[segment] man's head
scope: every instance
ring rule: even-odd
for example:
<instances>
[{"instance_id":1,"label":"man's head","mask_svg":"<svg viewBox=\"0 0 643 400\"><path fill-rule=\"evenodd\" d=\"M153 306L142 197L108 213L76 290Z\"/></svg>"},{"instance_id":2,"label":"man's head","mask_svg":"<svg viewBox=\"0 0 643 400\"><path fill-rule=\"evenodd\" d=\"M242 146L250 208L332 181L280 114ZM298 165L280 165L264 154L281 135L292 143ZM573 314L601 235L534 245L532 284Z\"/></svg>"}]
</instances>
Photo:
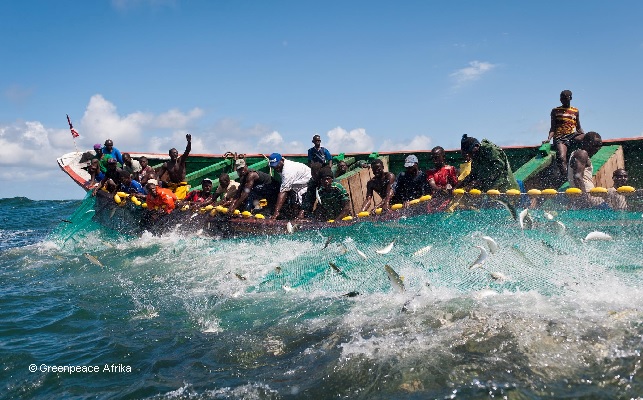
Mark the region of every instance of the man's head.
<instances>
[{"instance_id":1,"label":"man's head","mask_svg":"<svg viewBox=\"0 0 643 400\"><path fill-rule=\"evenodd\" d=\"M111 139L107 139L104 143L104 145L109 153L111 151L113 147L113 141Z\"/></svg>"},{"instance_id":2,"label":"man's head","mask_svg":"<svg viewBox=\"0 0 643 400\"><path fill-rule=\"evenodd\" d=\"M342 160L337 163L337 176L340 176L344 174L348 171L348 164L344 161Z\"/></svg>"},{"instance_id":3,"label":"man's head","mask_svg":"<svg viewBox=\"0 0 643 400\"><path fill-rule=\"evenodd\" d=\"M321 184L324 188L328 189L331 187L333 180L333 175L330 167L324 167L320 169L318 176Z\"/></svg>"},{"instance_id":4,"label":"man's head","mask_svg":"<svg viewBox=\"0 0 643 400\"><path fill-rule=\"evenodd\" d=\"M627 185L628 175L626 170L625 169L619 168L613 172L613 176L612 176L615 188L619 188L619 187Z\"/></svg>"},{"instance_id":5,"label":"man's head","mask_svg":"<svg viewBox=\"0 0 643 400\"><path fill-rule=\"evenodd\" d=\"M109 158L107 161L107 168L110 169L116 169L117 167L117 160L114 158Z\"/></svg>"},{"instance_id":6,"label":"man's head","mask_svg":"<svg viewBox=\"0 0 643 400\"><path fill-rule=\"evenodd\" d=\"M122 158L124 163L129 164L131 163L131 155L128 153L122 153Z\"/></svg>"},{"instance_id":7,"label":"man's head","mask_svg":"<svg viewBox=\"0 0 643 400\"><path fill-rule=\"evenodd\" d=\"M239 177L242 177L246 175L248 170L247 165L245 159L237 159L235 162L235 170L236 170Z\"/></svg>"},{"instance_id":8,"label":"man's head","mask_svg":"<svg viewBox=\"0 0 643 400\"><path fill-rule=\"evenodd\" d=\"M464 157L468 156L471 157L478 151L479 147L479 141L475 138L469 137L464 133L461 140L461 151Z\"/></svg>"},{"instance_id":9,"label":"man's head","mask_svg":"<svg viewBox=\"0 0 643 400\"><path fill-rule=\"evenodd\" d=\"M95 158L90 161L90 167L91 169L96 171L100 168L99 166L100 164L99 159Z\"/></svg>"},{"instance_id":10,"label":"man's head","mask_svg":"<svg viewBox=\"0 0 643 400\"><path fill-rule=\"evenodd\" d=\"M314 144L316 148L319 148L321 144L321 139L320 135L314 135L312 139L312 143Z\"/></svg>"},{"instance_id":11,"label":"man's head","mask_svg":"<svg viewBox=\"0 0 643 400\"><path fill-rule=\"evenodd\" d=\"M101 144L97 143L98 144L94 144L93 148L94 148L95 153L99 155L102 154L102 148Z\"/></svg>"},{"instance_id":12,"label":"man's head","mask_svg":"<svg viewBox=\"0 0 643 400\"><path fill-rule=\"evenodd\" d=\"M228 174L224 172L219 175L219 185L223 188L227 188L229 185L231 180Z\"/></svg>"},{"instance_id":13,"label":"man's head","mask_svg":"<svg viewBox=\"0 0 643 400\"><path fill-rule=\"evenodd\" d=\"M406 157L404 164L404 166L407 172L412 173L417 173L419 160L418 159L415 155L410 155Z\"/></svg>"},{"instance_id":14,"label":"man's head","mask_svg":"<svg viewBox=\"0 0 643 400\"><path fill-rule=\"evenodd\" d=\"M176 160L178 158L179 154L177 149L175 148L173 148L169 150L169 155L171 160Z\"/></svg>"},{"instance_id":15,"label":"man's head","mask_svg":"<svg viewBox=\"0 0 643 400\"><path fill-rule=\"evenodd\" d=\"M383 175L384 171L384 165L382 161L383 160L377 159L373 160L370 165L371 165L371 169L375 177L380 177Z\"/></svg>"},{"instance_id":16,"label":"man's head","mask_svg":"<svg viewBox=\"0 0 643 400\"><path fill-rule=\"evenodd\" d=\"M145 187L146 192L151 195L154 196L156 195L156 188L158 184L158 181L155 179L149 179Z\"/></svg>"},{"instance_id":17,"label":"man's head","mask_svg":"<svg viewBox=\"0 0 643 400\"><path fill-rule=\"evenodd\" d=\"M121 170L119 173L121 181L122 184L128 185L131 183L132 179L130 173L124 170Z\"/></svg>"},{"instance_id":18,"label":"man's head","mask_svg":"<svg viewBox=\"0 0 643 400\"><path fill-rule=\"evenodd\" d=\"M432 160L436 168L441 168L445 163L445 154L444 149L440 146L436 146L431 150L431 154Z\"/></svg>"},{"instance_id":19,"label":"man's head","mask_svg":"<svg viewBox=\"0 0 643 400\"><path fill-rule=\"evenodd\" d=\"M213 185L213 184L212 180L208 178L204 178L201 183L202 189L203 192L207 193L211 192Z\"/></svg>"},{"instance_id":20,"label":"man's head","mask_svg":"<svg viewBox=\"0 0 643 400\"><path fill-rule=\"evenodd\" d=\"M596 132L591 131L591 132L586 133L582 140L581 147L583 150L587 151L588 155L591 157L599 151L602 146L602 140L600 135Z\"/></svg>"},{"instance_id":21,"label":"man's head","mask_svg":"<svg viewBox=\"0 0 643 400\"><path fill-rule=\"evenodd\" d=\"M139 159L139 164L140 162L141 166L143 169L147 167L149 162L147 158L145 156L141 156Z\"/></svg>"},{"instance_id":22,"label":"man's head","mask_svg":"<svg viewBox=\"0 0 643 400\"><path fill-rule=\"evenodd\" d=\"M569 90L563 90L560 95L560 100L561 102L564 107L569 107L572 99L572 92Z\"/></svg>"},{"instance_id":23,"label":"man's head","mask_svg":"<svg viewBox=\"0 0 643 400\"><path fill-rule=\"evenodd\" d=\"M276 171L281 172L283 169L284 160L280 153L271 153L269 157L269 163L270 167L275 169Z\"/></svg>"},{"instance_id":24,"label":"man's head","mask_svg":"<svg viewBox=\"0 0 643 400\"><path fill-rule=\"evenodd\" d=\"M311 177L315 182L319 182L320 180L320 176L319 174L323 166L324 165L318 162L312 162L310 166L311 172Z\"/></svg>"}]
</instances>

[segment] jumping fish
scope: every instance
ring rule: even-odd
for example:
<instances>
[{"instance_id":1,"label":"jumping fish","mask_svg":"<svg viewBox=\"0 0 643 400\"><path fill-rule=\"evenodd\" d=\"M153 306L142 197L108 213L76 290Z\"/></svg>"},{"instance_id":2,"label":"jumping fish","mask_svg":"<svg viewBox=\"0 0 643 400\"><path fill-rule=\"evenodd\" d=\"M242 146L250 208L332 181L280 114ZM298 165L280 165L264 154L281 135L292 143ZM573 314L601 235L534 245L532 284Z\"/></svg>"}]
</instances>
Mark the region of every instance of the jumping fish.
<instances>
[{"instance_id":1,"label":"jumping fish","mask_svg":"<svg viewBox=\"0 0 643 400\"><path fill-rule=\"evenodd\" d=\"M316 195L316 199L319 205L323 204L322 203L321 198L319 193L319 189L316 189L315 193Z\"/></svg>"},{"instance_id":2,"label":"jumping fish","mask_svg":"<svg viewBox=\"0 0 643 400\"><path fill-rule=\"evenodd\" d=\"M361 251L358 249L356 249L356 251L360 257L362 257L365 261L367 258L366 254Z\"/></svg>"},{"instance_id":3,"label":"jumping fish","mask_svg":"<svg viewBox=\"0 0 643 400\"><path fill-rule=\"evenodd\" d=\"M488 236L482 236L482 239L484 239L488 246L491 253L494 254L499 250L499 246L498 245L493 238L492 238Z\"/></svg>"},{"instance_id":4,"label":"jumping fish","mask_svg":"<svg viewBox=\"0 0 643 400\"><path fill-rule=\"evenodd\" d=\"M507 277L503 274L499 272L490 272L490 275L493 280L498 281L503 281L507 280Z\"/></svg>"},{"instance_id":5,"label":"jumping fish","mask_svg":"<svg viewBox=\"0 0 643 400\"><path fill-rule=\"evenodd\" d=\"M71 225L72 221L65 219L61 219L61 222L70 223Z\"/></svg>"},{"instance_id":6,"label":"jumping fish","mask_svg":"<svg viewBox=\"0 0 643 400\"><path fill-rule=\"evenodd\" d=\"M286 225L286 229L288 233L292 234L294 232L294 228L291 222L289 220Z\"/></svg>"},{"instance_id":7,"label":"jumping fish","mask_svg":"<svg viewBox=\"0 0 643 400\"><path fill-rule=\"evenodd\" d=\"M337 265L332 262L329 262L329 266L337 273L343 277L347 279L348 279L348 277Z\"/></svg>"},{"instance_id":8,"label":"jumping fish","mask_svg":"<svg viewBox=\"0 0 643 400\"><path fill-rule=\"evenodd\" d=\"M525 209L520 212L519 218L520 228L524 230L526 226L528 230L532 227L532 221L530 215L529 217L528 209Z\"/></svg>"},{"instance_id":9,"label":"jumping fish","mask_svg":"<svg viewBox=\"0 0 643 400\"><path fill-rule=\"evenodd\" d=\"M104 266L100 260L99 260L94 256L88 253L84 253L84 256L92 263L102 268L104 268Z\"/></svg>"},{"instance_id":10,"label":"jumping fish","mask_svg":"<svg viewBox=\"0 0 643 400\"><path fill-rule=\"evenodd\" d=\"M281 273L282 270L280 266L276 266L275 269L275 271L277 274Z\"/></svg>"},{"instance_id":11,"label":"jumping fish","mask_svg":"<svg viewBox=\"0 0 643 400\"><path fill-rule=\"evenodd\" d=\"M558 227L560 231L560 233L564 233L566 229L565 225L560 221L556 221Z\"/></svg>"},{"instance_id":12,"label":"jumping fish","mask_svg":"<svg viewBox=\"0 0 643 400\"><path fill-rule=\"evenodd\" d=\"M326 249L330 243L332 239L332 236L329 236L326 241L323 247L323 249Z\"/></svg>"},{"instance_id":13,"label":"jumping fish","mask_svg":"<svg viewBox=\"0 0 643 400\"><path fill-rule=\"evenodd\" d=\"M429 245L419 249L413 253L413 256L421 256L425 254L432 249L432 245Z\"/></svg>"},{"instance_id":14,"label":"jumping fish","mask_svg":"<svg viewBox=\"0 0 643 400\"><path fill-rule=\"evenodd\" d=\"M516 210L514 206L502 200L496 199L492 199L495 201L501 204L506 208L513 218L515 220L517 220L517 214Z\"/></svg>"},{"instance_id":15,"label":"jumping fish","mask_svg":"<svg viewBox=\"0 0 643 400\"><path fill-rule=\"evenodd\" d=\"M554 218L554 215L549 212L545 211L543 213L546 219L551 220L555 219Z\"/></svg>"},{"instance_id":16,"label":"jumping fish","mask_svg":"<svg viewBox=\"0 0 643 400\"><path fill-rule=\"evenodd\" d=\"M234 274L238 279L243 281L247 280L246 277L243 276L237 273L234 273Z\"/></svg>"},{"instance_id":17,"label":"jumping fish","mask_svg":"<svg viewBox=\"0 0 643 400\"><path fill-rule=\"evenodd\" d=\"M390 252L394 246L395 240L393 240L390 244L386 246L386 247L379 250L376 250L376 253L381 254L386 254Z\"/></svg>"},{"instance_id":18,"label":"jumping fish","mask_svg":"<svg viewBox=\"0 0 643 400\"><path fill-rule=\"evenodd\" d=\"M404 292L405 288L403 282L401 278L389 265L385 265L385 269L387 273L389 280L391 284L396 290L400 292Z\"/></svg>"},{"instance_id":19,"label":"jumping fish","mask_svg":"<svg viewBox=\"0 0 643 400\"><path fill-rule=\"evenodd\" d=\"M480 246L474 246L480 249L480 254L473 264L469 267L469 269L473 269L478 267L482 267L482 266L487 259L488 258L488 254L484 247Z\"/></svg>"},{"instance_id":20,"label":"jumping fish","mask_svg":"<svg viewBox=\"0 0 643 400\"><path fill-rule=\"evenodd\" d=\"M585 238L584 241L601 240L607 241L608 240L612 240L612 238L610 235L603 232L597 231L592 231L594 232L590 232Z\"/></svg>"},{"instance_id":21,"label":"jumping fish","mask_svg":"<svg viewBox=\"0 0 643 400\"><path fill-rule=\"evenodd\" d=\"M342 295L341 297L355 297L359 295L360 295L360 293L356 291L352 291Z\"/></svg>"}]
</instances>

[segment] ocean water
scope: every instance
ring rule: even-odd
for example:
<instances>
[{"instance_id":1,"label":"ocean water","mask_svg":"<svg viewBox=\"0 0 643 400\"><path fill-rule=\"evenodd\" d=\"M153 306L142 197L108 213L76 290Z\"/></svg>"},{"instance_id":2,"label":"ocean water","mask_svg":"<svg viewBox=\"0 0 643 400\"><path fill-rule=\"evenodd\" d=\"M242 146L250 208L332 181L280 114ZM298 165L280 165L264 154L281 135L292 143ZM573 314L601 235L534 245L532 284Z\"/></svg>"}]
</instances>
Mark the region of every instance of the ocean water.
<instances>
[{"instance_id":1,"label":"ocean water","mask_svg":"<svg viewBox=\"0 0 643 400\"><path fill-rule=\"evenodd\" d=\"M532 210L533 228L524 230L503 210L479 210L414 217L384 224L366 222L347 227L266 237L228 239L181 235L180 231L162 236L125 237L91 223L92 205L81 201L37 201L15 198L0 200L0 398L253 399L489 399L551 399L566 398L627 399L643 397L641 354L643 347L643 219L640 213L558 210L550 221L543 210ZM404 291L390 281L384 266L389 265L400 277ZM581 240L595 230L611 235L612 240ZM489 255L482 266L470 268L484 250ZM498 248L493 254L485 236L493 238ZM377 253L394 241L387 254Z\"/></svg>"}]
</instances>

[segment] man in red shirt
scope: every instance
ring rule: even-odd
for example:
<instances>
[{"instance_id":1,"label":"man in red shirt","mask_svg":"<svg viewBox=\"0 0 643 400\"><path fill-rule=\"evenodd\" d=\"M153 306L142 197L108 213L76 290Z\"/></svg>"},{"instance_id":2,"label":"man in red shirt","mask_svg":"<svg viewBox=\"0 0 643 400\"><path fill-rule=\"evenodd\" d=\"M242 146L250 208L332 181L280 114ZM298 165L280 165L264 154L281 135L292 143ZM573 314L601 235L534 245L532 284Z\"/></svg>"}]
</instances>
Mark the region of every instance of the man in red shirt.
<instances>
[{"instance_id":1,"label":"man in red shirt","mask_svg":"<svg viewBox=\"0 0 643 400\"><path fill-rule=\"evenodd\" d=\"M427 170L426 174L428 183L434 195L442 193L446 194L458 183L458 176L455 167L450 165L445 165L445 153L443 148L439 146L432 148L432 158L435 168Z\"/></svg>"}]
</instances>

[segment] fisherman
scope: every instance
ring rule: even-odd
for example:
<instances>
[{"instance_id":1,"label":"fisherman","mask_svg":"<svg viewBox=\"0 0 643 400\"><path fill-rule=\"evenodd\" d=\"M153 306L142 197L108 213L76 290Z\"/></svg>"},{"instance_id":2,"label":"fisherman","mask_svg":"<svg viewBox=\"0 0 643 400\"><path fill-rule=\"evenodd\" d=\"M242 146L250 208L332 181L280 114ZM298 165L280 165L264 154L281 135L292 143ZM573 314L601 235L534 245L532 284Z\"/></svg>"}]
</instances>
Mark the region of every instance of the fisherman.
<instances>
[{"instance_id":1,"label":"fisherman","mask_svg":"<svg viewBox=\"0 0 643 400\"><path fill-rule=\"evenodd\" d=\"M119 190L131 194L138 194L143 195L146 193L144 188L138 181L133 179L131 175L128 171L121 169L120 171L121 181Z\"/></svg>"},{"instance_id":2,"label":"fisherman","mask_svg":"<svg viewBox=\"0 0 643 400\"><path fill-rule=\"evenodd\" d=\"M373 202L373 193L377 193L382 200L372 208L376 209L382 207L382 212L386 212L390 211L390 203L394 193L393 188L395 181L395 176L393 173L384 171L384 165L381 159L378 158L373 160L370 164L371 169L374 177L367 182L367 191L366 198L361 210L362 212L368 210Z\"/></svg>"},{"instance_id":3,"label":"fisherman","mask_svg":"<svg viewBox=\"0 0 643 400\"><path fill-rule=\"evenodd\" d=\"M281 177L281 183L277 199L271 219L277 219L280 215L283 205L288 201L292 216L298 216L301 210L302 196L306 193L308 183L311 178L311 172L309 167L305 164L285 159L278 153L272 153L269 157L269 164Z\"/></svg>"},{"instance_id":4,"label":"fisherman","mask_svg":"<svg viewBox=\"0 0 643 400\"><path fill-rule=\"evenodd\" d=\"M122 169L130 173L133 179L137 181L140 179L139 175L142 168L138 160L133 159L129 153L122 153L123 164L122 165Z\"/></svg>"},{"instance_id":5,"label":"fisherman","mask_svg":"<svg viewBox=\"0 0 643 400\"><path fill-rule=\"evenodd\" d=\"M169 189L159 187L157 179L149 179L145 187L147 194L145 201L147 205L147 209L151 211L157 209L160 213L169 214L174 210L177 199L176 194Z\"/></svg>"},{"instance_id":6,"label":"fisherman","mask_svg":"<svg viewBox=\"0 0 643 400\"><path fill-rule=\"evenodd\" d=\"M187 144L184 152L180 157L177 149L172 147L169 151L170 160L162 165L157 175L162 179L167 172L168 179L165 182L168 188L174 192L179 200L183 199L187 194L189 187L186 181L186 161L191 150L191 134L186 134Z\"/></svg>"},{"instance_id":7,"label":"fisherman","mask_svg":"<svg viewBox=\"0 0 643 400\"><path fill-rule=\"evenodd\" d=\"M121 165L122 167L123 163L123 159L121 153L118 149L113 146L113 142L111 139L107 139L104 144L104 147L102 147L102 153L106 155L109 155L116 159Z\"/></svg>"},{"instance_id":8,"label":"fisherman","mask_svg":"<svg viewBox=\"0 0 643 400\"><path fill-rule=\"evenodd\" d=\"M419 169L419 161L416 155L410 155L406 157L404 164L405 170L399 173L395 182L394 190L393 203L407 203L411 200L420 198L429 192L429 188L426 175L424 172Z\"/></svg>"},{"instance_id":9,"label":"fisherman","mask_svg":"<svg viewBox=\"0 0 643 400\"><path fill-rule=\"evenodd\" d=\"M614 210L627 210L628 207L626 199L624 195L620 194L617 190L619 188L627 185L628 175L627 170L620 168L614 171L612 176L613 182L613 187L608 189L608 195L606 201L609 206Z\"/></svg>"},{"instance_id":10,"label":"fisherman","mask_svg":"<svg viewBox=\"0 0 643 400\"><path fill-rule=\"evenodd\" d=\"M215 205L220 205L225 207L231 204L237 192L238 186L239 188L239 183L233 180L231 180L229 175L225 172L220 174L219 179L219 185L216 190L213 196L213 200Z\"/></svg>"},{"instance_id":11,"label":"fisherman","mask_svg":"<svg viewBox=\"0 0 643 400\"><path fill-rule=\"evenodd\" d=\"M581 142L581 148L572 152L569 159L569 166L567 176L570 187L580 188L584 195L582 201L579 205L581 207L593 207L601 205L604 201L600 197L590 196L589 191L594 188L593 175L593 166L590 158L599 151L602 146L602 141L601 136L597 133L592 131L582 135Z\"/></svg>"},{"instance_id":12,"label":"fisherman","mask_svg":"<svg viewBox=\"0 0 643 400\"><path fill-rule=\"evenodd\" d=\"M116 191L116 189L120 187L122 177L121 173L122 169L118 167L118 163L116 159L110 157L107 161L107 170L104 176L99 185L96 186L92 191L92 196L95 196L96 192L104 187L109 193Z\"/></svg>"},{"instance_id":13,"label":"fisherman","mask_svg":"<svg viewBox=\"0 0 643 400\"><path fill-rule=\"evenodd\" d=\"M455 167L445 163L445 152L443 148L438 145L431 150L431 155L434 166L434 168L427 170L426 174L428 183L433 195L446 194L450 193L453 188L457 185L458 179L458 175Z\"/></svg>"},{"instance_id":14,"label":"fisherman","mask_svg":"<svg viewBox=\"0 0 643 400\"><path fill-rule=\"evenodd\" d=\"M99 159L95 158L90 161L90 165L88 166L87 170L90 175L90 179L86 182L85 186L89 189L100 183L104 177L104 173L101 171Z\"/></svg>"},{"instance_id":15,"label":"fisherman","mask_svg":"<svg viewBox=\"0 0 643 400\"><path fill-rule=\"evenodd\" d=\"M336 220L340 220L345 217L350 215L350 198L344 187L339 183L333 181L333 175L330 167L323 167L319 173L319 178L321 182L321 186L319 190L319 201L314 212L314 218L321 221Z\"/></svg>"},{"instance_id":16,"label":"fisherman","mask_svg":"<svg viewBox=\"0 0 643 400\"><path fill-rule=\"evenodd\" d=\"M312 148L308 149L308 166L310 167L313 162L318 162L322 164L322 166L328 166L332 167L332 157L329 151L325 148L321 146L321 139L320 135L315 134L312 139L312 143L315 145Z\"/></svg>"},{"instance_id":17,"label":"fisherman","mask_svg":"<svg viewBox=\"0 0 643 400\"><path fill-rule=\"evenodd\" d=\"M237 209L251 211L259 207L259 203L261 199L266 199L269 205L274 206L277 193L277 186L270 175L261 171L252 170L248 168L245 159L240 158L235 161L235 168L239 177L239 185L233 201L230 207L228 207L228 213L231 214Z\"/></svg>"},{"instance_id":18,"label":"fisherman","mask_svg":"<svg viewBox=\"0 0 643 400\"><path fill-rule=\"evenodd\" d=\"M338 162L336 167L335 178L337 178L347 173L348 171L348 164L343 160L342 160Z\"/></svg>"},{"instance_id":19,"label":"fisherman","mask_svg":"<svg viewBox=\"0 0 643 400\"><path fill-rule=\"evenodd\" d=\"M148 159L144 156L140 156L139 161L141 166L141 170L139 172L139 181L144 187L149 179L157 179L156 172L152 167L148 165Z\"/></svg>"},{"instance_id":20,"label":"fisherman","mask_svg":"<svg viewBox=\"0 0 643 400\"><path fill-rule=\"evenodd\" d=\"M475 138L469 137L465 134L462 138L461 143L461 149L462 153L470 156L472 161L470 174L462 181L458 183L457 187L474 188L484 191L495 189L503 192L509 189L519 189L519 186L514 176L506 155L502 149L485 138L480 142Z\"/></svg>"},{"instance_id":21,"label":"fisherman","mask_svg":"<svg viewBox=\"0 0 643 400\"><path fill-rule=\"evenodd\" d=\"M212 180L208 178L204 178L201 183L201 190L196 189L189 192L187 196L184 199L184 201L190 202L201 207L207 206L209 204L213 203L214 199L212 191L213 184Z\"/></svg>"},{"instance_id":22,"label":"fisherman","mask_svg":"<svg viewBox=\"0 0 643 400\"><path fill-rule=\"evenodd\" d=\"M94 159L98 159L99 161L100 170L104 173L107 171L107 161L109 158L113 158L112 155L104 154L102 148L101 144L98 143L93 146L95 153Z\"/></svg>"},{"instance_id":23,"label":"fisherman","mask_svg":"<svg viewBox=\"0 0 643 400\"><path fill-rule=\"evenodd\" d=\"M563 90L560 95L561 106L553 108L550 115L551 121L548 139L543 143L549 143L553 139L553 144L556 150L557 156L557 164L562 177L567 176L567 150L572 140L578 140L577 136L584 133L581 127L579 113L578 109L570 105L572 98L572 92L569 90Z\"/></svg>"},{"instance_id":24,"label":"fisherman","mask_svg":"<svg viewBox=\"0 0 643 400\"><path fill-rule=\"evenodd\" d=\"M300 218L304 218L311 215L313 211L317 197L318 190L321 185L321 178L319 174L322 168L322 164L318 162L312 162L310 170L311 170L311 177L307 185L307 189L305 193L302 198L302 209L298 217Z\"/></svg>"}]
</instances>

